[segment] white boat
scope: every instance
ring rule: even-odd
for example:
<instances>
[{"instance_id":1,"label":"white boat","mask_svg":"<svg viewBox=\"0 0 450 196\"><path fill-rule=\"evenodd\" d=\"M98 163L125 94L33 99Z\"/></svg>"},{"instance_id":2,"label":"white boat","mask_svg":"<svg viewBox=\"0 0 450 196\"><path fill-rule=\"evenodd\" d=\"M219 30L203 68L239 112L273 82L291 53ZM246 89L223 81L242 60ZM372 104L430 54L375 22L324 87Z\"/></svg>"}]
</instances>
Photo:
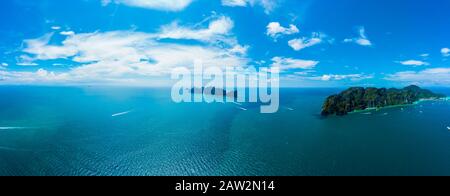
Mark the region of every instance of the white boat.
<instances>
[{"instance_id":1,"label":"white boat","mask_svg":"<svg viewBox=\"0 0 450 196\"><path fill-rule=\"evenodd\" d=\"M450 127L448 127L447 128L450 132Z\"/></svg>"}]
</instances>

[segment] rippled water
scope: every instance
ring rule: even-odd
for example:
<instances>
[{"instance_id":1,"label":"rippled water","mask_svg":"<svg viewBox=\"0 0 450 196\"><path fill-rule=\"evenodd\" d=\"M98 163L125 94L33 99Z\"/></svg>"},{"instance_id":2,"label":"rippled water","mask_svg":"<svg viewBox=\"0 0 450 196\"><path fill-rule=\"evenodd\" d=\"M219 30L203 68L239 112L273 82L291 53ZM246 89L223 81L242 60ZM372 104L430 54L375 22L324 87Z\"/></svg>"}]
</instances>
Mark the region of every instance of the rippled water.
<instances>
[{"instance_id":1,"label":"rippled water","mask_svg":"<svg viewBox=\"0 0 450 196\"><path fill-rule=\"evenodd\" d=\"M344 117L321 118L319 114L322 102L329 94L339 91L338 89L283 89L281 95L281 110L275 114L259 114L259 107L250 105L191 103L176 104L171 101L169 89L120 88L27 87L0 87L0 175L450 175L450 132L447 128L450 124L450 102L425 102L419 105L403 108L393 108L367 114L354 114ZM438 90L450 94L447 88Z\"/></svg>"}]
</instances>

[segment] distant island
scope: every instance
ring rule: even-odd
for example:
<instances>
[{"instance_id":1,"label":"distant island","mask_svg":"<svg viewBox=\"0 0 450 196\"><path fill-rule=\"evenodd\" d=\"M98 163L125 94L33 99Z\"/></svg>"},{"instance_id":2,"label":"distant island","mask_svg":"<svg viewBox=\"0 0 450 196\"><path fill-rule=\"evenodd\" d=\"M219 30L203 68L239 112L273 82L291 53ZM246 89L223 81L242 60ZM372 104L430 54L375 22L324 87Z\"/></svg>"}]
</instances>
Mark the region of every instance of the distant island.
<instances>
[{"instance_id":1,"label":"distant island","mask_svg":"<svg viewBox=\"0 0 450 196\"><path fill-rule=\"evenodd\" d=\"M431 100L445 98L445 95L433 93L429 90L423 89L415 85L411 85L402 89L398 89L392 88L388 89L384 88L374 88L352 87L338 94L330 96L327 98L323 105L321 114L323 116L336 115L341 116L346 115L351 112L369 109L375 109L392 106L413 104L418 101L427 99Z\"/></svg>"},{"instance_id":2,"label":"distant island","mask_svg":"<svg viewBox=\"0 0 450 196\"><path fill-rule=\"evenodd\" d=\"M238 91L234 90L234 91L227 92L226 90L218 88L212 87L204 87L200 88L191 88L191 94L200 94L207 95L218 96L229 97L235 99L238 97Z\"/></svg>"}]
</instances>

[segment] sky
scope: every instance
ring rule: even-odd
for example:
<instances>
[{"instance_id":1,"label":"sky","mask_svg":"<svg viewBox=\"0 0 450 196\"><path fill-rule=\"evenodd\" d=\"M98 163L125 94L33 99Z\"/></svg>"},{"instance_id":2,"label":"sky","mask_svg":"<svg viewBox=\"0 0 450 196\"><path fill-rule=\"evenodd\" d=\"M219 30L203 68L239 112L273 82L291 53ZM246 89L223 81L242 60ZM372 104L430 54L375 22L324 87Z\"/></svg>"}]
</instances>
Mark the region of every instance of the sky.
<instances>
[{"instance_id":1,"label":"sky","mask_svg":"<svg viewBox=\"0 0 450 196\"><path fill-rule=\"evenodd\" d=\"M0 2L0 85L20 84L71 85L98 84L164 86L177 82L170 79L170 73L176 66L192 67L195 60L203 60L204 66L267 67L280 67L280 85L289 87L383 86L398 87L413 84L425 86L450 86L450 0L363 0L168 0L9 0Z\"/></svg>"}]
</instances>

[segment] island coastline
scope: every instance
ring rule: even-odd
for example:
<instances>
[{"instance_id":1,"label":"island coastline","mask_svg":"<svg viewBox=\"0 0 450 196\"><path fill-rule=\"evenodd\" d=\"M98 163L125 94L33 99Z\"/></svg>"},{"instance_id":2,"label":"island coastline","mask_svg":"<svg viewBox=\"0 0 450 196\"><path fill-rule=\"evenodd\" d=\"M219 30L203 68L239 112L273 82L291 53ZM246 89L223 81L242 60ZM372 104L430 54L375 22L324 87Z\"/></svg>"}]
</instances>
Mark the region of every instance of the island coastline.
<instances>
[{"instance_id":1,"label":"island coastline","mask_svg":"<svg viewBox=\"0 0 450 196\"><path fill-rule=\"evenodd\" d=\"M380 107L376 107L368 108L361 110L355 110L348 113L349 114L357 114L369 112L375 111L379 111L387 109L409 107L418 105L421 103L429 101L449 101L450 99L450 97L446 97L444 98L426 99L422 99L411 104L401 104L388 106Z\"/></svg>"},{"instance_id":2,"label":"island coastline","mask_svg":"<svg viewBox=\"0 0 450 196\"><path fill-rule=\"evenodd\" d=\"M324 116L329 116L333 115L342 116L349 114L374 111L378 111L383 109L401 107L408 107L412 105L416 105L424 101L441 100L448 100L448 96L446 95L435 93L429 90L421 88L415 85L411 85L401 89L391 88L375 88L371 87L367 88L359 87L352 87L337 94L329 96L323 103L321 115Z\"/></svg>"}]
</instances>

